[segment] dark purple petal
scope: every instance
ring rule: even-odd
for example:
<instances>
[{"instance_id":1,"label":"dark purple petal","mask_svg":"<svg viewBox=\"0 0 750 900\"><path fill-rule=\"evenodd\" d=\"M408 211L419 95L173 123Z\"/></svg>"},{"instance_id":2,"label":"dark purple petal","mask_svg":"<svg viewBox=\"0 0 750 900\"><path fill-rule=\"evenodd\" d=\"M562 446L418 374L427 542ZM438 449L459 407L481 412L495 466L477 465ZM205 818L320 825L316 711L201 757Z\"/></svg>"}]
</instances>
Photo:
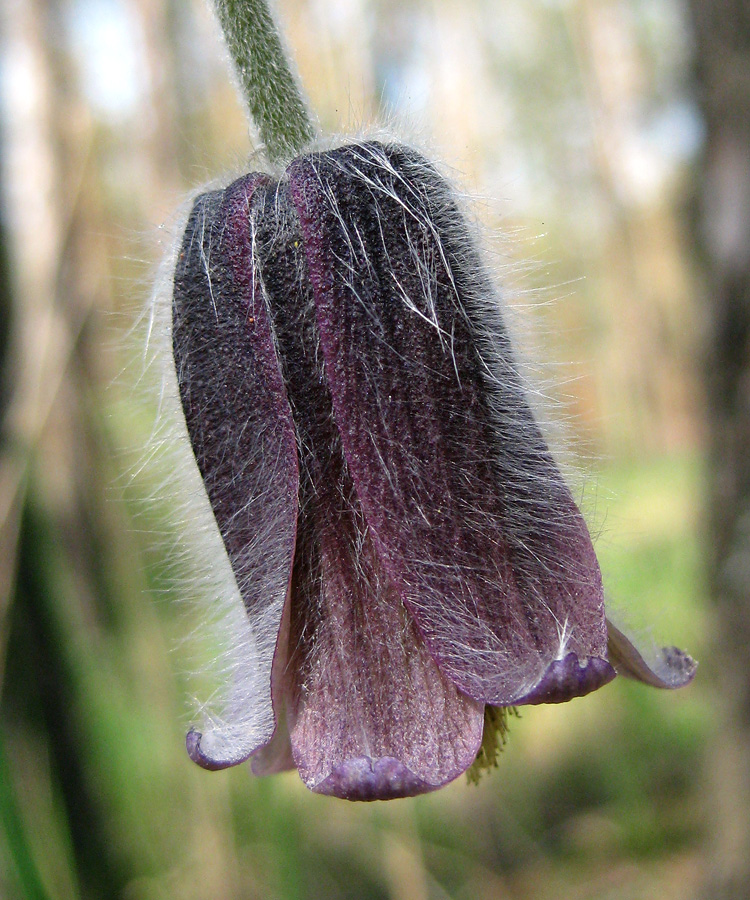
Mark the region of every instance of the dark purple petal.
<instances>
[{"instance_id":1,"label":"dark purple petal","mask_svg":"<svg viewBox=\"0 0 750 900\"><path fill-rule=\"evenodd\" d=\"M251 629L242 659L237 661L228 706L217 723L200 733L194 730L187 737L188 752L195 761L210 769L239 763L272 738L275 722L271 699L271 668L292 569L296 530L298 491L298 466L293 423L280 370L265 299L255 279L249 209L253 192L269 181L264 175L249 175L224 190L199 196L190 215L174 277L172 341L180 395L192 448L239 588Z\"/></svg>"},{"instance_id":2,"label":"dark purple petal","mask_svg":"<svg viewBox=\"0 0 750 900\"><path fill-rule=\"evenodd\" d=\"M613 673L589 659L607 660L601 576L586 526L548 450L526 400L494 294L470 234L447 185L419 155L401 148L369 144L298 159L289 167L290 193L299 215L315 305L326 378L346 462L378 556L442 672L471 698L497 705L519 704L542 693L559 699L589 690ZM567 659L573 653L588 674L573 677Z\"/></svg>"},{"instance_id":3,"label":"dark purple petal","mask_svg":"<svg viewBox=\"0 0 750 900\"><path fill-rule=\"evenodd\" d=\"M658 688L673 689L680 688L693 680L698 664L686 653L676 647L666 647L660 648L653 645L647 650L638 650L630 639L608 619L607 623L609 659L618 674L637 680Z\"/></svg>"},{"instance_id":4,"label":"dark purple petal","mask_svg":"<svg viewBox=\"0 0 750 900\"><path fill-rule=\"evenodd\" d=\"M296 429L300 463L300 496L297 541L290 599L289 657L284 668L284 692L288 706L291 748L302 779L314 790L354 799L382 799L428 791L454 778L472 764L482 738L483 706L463 696L440 672L422 644L398 594L380 566L343 455L339 434L333 421L331 399L321 367L315 305L309 283L296 213L283 184L258 194L253 205L257 253ZM266 754L265 749L253 759L254 769Z\"/></svg>"},{"instance_id":5,"label":"dark purple petal","mask_svg":"<svg viewBox=\"0 0 750 900\"><path fill-rule=\"evenodd\" d=\"M441 673L417 634L414 624L379 564L363 519L353 515L354 502L340 504L335 527L322 527L322 541L316 548L319 578L307 586L305 604L297 607L299 620L293 629L300 651L292 662L298 681L291 736L294 758L303 781L314 791L354 800L370 800L409 796L432 790L458 777L473 763L481 743L484 717L482 705L466 697ZM333 509L318 507L319 528ZM313 590L318 589L317 603L311 603Z\"/></svg>"}]
</instances>

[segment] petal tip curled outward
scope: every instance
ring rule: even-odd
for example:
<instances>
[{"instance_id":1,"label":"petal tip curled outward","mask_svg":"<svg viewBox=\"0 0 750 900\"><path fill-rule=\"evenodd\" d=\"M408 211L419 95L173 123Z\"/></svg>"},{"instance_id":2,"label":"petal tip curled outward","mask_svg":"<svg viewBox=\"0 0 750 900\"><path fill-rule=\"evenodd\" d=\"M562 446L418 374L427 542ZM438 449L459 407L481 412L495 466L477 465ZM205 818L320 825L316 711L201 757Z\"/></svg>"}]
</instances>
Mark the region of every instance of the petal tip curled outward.
<instances>
[{"instance_id":1,"label":"petal tip curled outward","mask_svg":"<svg viewBox=\"0 0 750 900\"><path fill-rule=\"evenodd\" d=\"M291 766L284 764L283 741L284 727L279 728L275 720L265 721L263 728L244 728L240 725L214 729L190 727L185 740L187 753L191 760L202 768L211 771L217 771L238 765L260 756L260 768L266 773L281 771Z\"/></svg>"},{"instance_id":2,"label":"petal tip curled outward","mask_svg":"<svg viewBox=\"0 0 750 900\"><path fill-rule=\"evenodd\" d=\"M553 661L548 667L540 681L534 687L519 703L532 705L536 704L565 702L575 697L583 696L594 691L608 683L616 677L616 671L607 660L596 657L580 660L576 653L571 652L561 659Z\"/></svg>"},{"instance_id":3,"label":"petal tip curled outward","mask_svg":"<svg viewBox=\"0 0 750 900\"><path fill-rule=\"evenodd\" d=\"M210 750L210 740L204 741L204 734L191 727L186 736L186 747L189 758L200 767L210 771L218 771L241 763L247 760L250 754L231 754L224 757L212 754Z\"/></svg>"},{"instance_id":4,"label":"petal tip curled outward","mask_svg":"<svg viewBox=\"0 0 750 900\"><path fill-rule=\"evenodd\" d=\"M661 689L676 689L691 683L697 671L697 662L687 653L674 646L660 647L653 645L648 649L638 649L630 638L608 619L607 623L608 635L608 653L611 664L618 674Z\"/></svg>"}]
</instances>

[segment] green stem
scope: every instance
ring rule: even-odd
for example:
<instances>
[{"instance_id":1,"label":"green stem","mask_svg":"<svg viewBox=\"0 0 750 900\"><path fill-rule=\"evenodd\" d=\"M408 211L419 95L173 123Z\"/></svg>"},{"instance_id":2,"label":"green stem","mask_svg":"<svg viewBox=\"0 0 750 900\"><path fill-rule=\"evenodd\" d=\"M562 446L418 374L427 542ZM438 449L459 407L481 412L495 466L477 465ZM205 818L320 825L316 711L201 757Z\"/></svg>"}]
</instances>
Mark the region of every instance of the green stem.
<instances>
[{"instance_id":1,"label":"green stem","mask_svg":"<svg viewBox=\"0 0 750 900\"><path fill-rule=\"evenodd\" d=\"M265 0L215 0L216 9L227 44L237 70L242 90L271 162L283 161L301 152L314 137L316 132L306 105L286 57L278 30Z\"/></svg>"}]
</instances>

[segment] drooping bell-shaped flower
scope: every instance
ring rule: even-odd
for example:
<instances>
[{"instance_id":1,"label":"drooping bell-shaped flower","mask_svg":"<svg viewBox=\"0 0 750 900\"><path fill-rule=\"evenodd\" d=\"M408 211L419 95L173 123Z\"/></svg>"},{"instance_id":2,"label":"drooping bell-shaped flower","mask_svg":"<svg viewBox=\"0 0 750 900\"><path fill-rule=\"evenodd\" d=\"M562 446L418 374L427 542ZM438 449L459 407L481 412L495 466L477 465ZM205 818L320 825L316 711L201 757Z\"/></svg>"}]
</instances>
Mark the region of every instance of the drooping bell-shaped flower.
<instances>
[{"instance_id":1,"label":"drooping bell-shaped flower","mask_svg":"<svg viewBox=\"0 0 750 900\"><path fill-rule=\"evenodd\" d=\"M620 671L661 687L677 687L691 679L695 664L674 648L649 665L620 631L606 625L600 572L587 527L555 463L528 404L495 292L449 186L430 164L409 148L372 142L297 158L280 180L254 173L195 200L175 272L172 340L181 399L194 452L254 635L253 671L232 687L235 722L188 735L188 752L202 767L221 768L250 759L258 775L294 766L312 790L352 799L381 799L426 792L447 783L472 766L482 742L485 708L562 701L597 690Z\"/></svg>"}]
</instances>

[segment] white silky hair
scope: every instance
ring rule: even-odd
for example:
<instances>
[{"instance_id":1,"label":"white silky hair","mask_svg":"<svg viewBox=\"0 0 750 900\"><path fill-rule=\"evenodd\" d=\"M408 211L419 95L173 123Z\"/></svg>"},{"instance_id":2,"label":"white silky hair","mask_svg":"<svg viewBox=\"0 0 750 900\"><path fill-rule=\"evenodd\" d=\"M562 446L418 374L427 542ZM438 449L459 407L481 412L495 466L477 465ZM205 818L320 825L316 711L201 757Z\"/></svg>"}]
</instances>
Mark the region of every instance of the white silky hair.
<instances>
[{"instance_id":1,"label":"white silky hair","mask_svg":"<svg viewBox=\"0 0 750 900\"><path fill-rule=\"evenodd\" d=\"M191 709L185 722L202 733L201 750L205 756L230 762L245 759L250 751L269 741L275 728L271 697L270 674L283 603L283 596L250 621L193 453L182 410L172 347L172 296L175 265L195 193L175 217L172 240L157 273L154 290L126 336L129 359L117 390L126 385L144 409L152 410L153 424L142 448L129 450L138 457L125 474L137 508L147 505L159 523L158 533L148 532L160 561L160 579L184 609L190 627L177 646L180 672L192 684Z\"/></svg>"},{"instance_id":2,"label":"white silky hair","mask_svg":"<svg viewBox=\"0 0 750 900\"><path fill-rule=\"evenodd\" d=\"M176 594L189 607L192 627L184 640L180 666L188 658L189 678L195 682L190 721L202 733L201 750L208 757L240 761L252 750L270 741L275 726L271 691L271 667L281 618L283 599L276 598L250 622L219 530L192 450L181 405L173 357L171 322L174 267L195 192L176 219L171 247L161 265L152 296L130 332L129 344L141 346L124 376L147 407L155 408L155 422L138 462L130 468L136 495L164 516L164 533L154 536ZM507 287L519 263L491 264L471 198L454 189L450 192L459 212L453 227L463 235L468 227L484 268L479 277L503 282L502 319L514 353L514 368L538 424L558 455L563 445L560 428L566 417L557 397L551 414L550 391L539 388L539 363L532 368L522 355L525 341L514 340L521 331L528 339L528 326L535 316L514 314L512 290ZM388 144L397 142L387 129L323 141L310 148L311 153L345 145L364 146L374 139ZM490 329L479 337L487 387L495 391L497 367L495 336ZM500 292L477 290L471 299L489 320L500 315ZM564 657L571 635L568 621L559 623L560 643L558 658ZM435 319L433 323L447 348L451 341ZM467 657L480 652L474 647L455 648ZM231 178L200 190L223 188ZM450 216L446 216L439 229L451 228ZM273 529L274 512L268 511L268 528ZM384 155L381 162L386 171L391 165ZM500 432L509 423L497 421ZM568 484L572 470L566 465ZM436 232L437 247L443 246Z\"/></svg>"}]
</instances>

